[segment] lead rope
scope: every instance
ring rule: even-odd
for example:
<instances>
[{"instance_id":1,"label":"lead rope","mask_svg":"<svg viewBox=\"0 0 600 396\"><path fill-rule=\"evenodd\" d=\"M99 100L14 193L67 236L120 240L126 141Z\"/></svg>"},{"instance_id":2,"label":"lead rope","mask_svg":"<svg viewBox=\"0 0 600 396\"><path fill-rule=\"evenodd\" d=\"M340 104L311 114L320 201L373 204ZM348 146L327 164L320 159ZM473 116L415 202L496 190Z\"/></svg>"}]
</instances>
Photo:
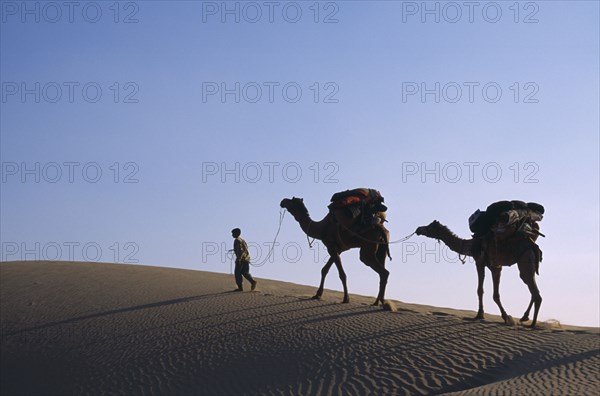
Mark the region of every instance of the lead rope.
<instances>
[{"instance_id":1,"label":"lead rope","mask_svg":"<svg viewBox=\"0 0 600 396\"><path fill-rule=\"evenodd\" d=\"M276 244L277 239L280 232L283 221L286 211L286 209L282 208L280 210L279 223L277 231L270 248L268 254L264 260L263 260L259 263L251 263L252 266L256 267L260 267L264 265L269 259L273 253L275 244Z\"/></svg>"},{"instance_id":2,"label":"lead rope","mask_svg":"<svg viewBox=\"0 0 600 396\"><path fill-rule=\"evenodd\" d=\"M466 259L467 255L463 255L464 258L462 258L460 253L458 253L458 258L464 266L465 262L466 264ZM460 246L459 251L462 251L463 243L462 241ZM438 238L436 238L439 245L440 243L441 245L441 240Z\"/></svg>"},{"instance_id":3,"label":"lead rope","mask_svg":"<svg viewBox=\"0 0 600 396\"><path fill-rule=\"evenodd\" d=\"M309 222L306 233L307 241L310 249L311 248L312 250L312 247L316 238L313 238L312 241L310 239L308 234L310 229L310 225L312 224L312 220L309 220Z\"/></svg>"},{"instance_id":4,"label":"lead rope","mask_svg":"<svg viewBox=\"0 0 600 396\"><path fill-rule=\"evenodd\" d=\"M308 235L308 234L306 235L309 247L310 248L312 249L314 242L316 238L313 238L312 241L310 239Z\"/></svg>"},{"instance_id":5,"label":"lead rope","mask_svg":"<svg viewBox=\"0 0 600 396\"><path fill-rule=\"evenodd\" d=\"M458 253L458 257L462 264L464 265L466 263L466 259L467 255L463 255L463 257L462 258L460 253ZM461 241L460 249L459 249L461 252L464 244L464 241ZM439 240L438 241L439 243Z\"/></svg>"},{"instance_id":6,"label":"lead rope","mask_svg":"<svg viewBox=\"0 0 600 396\"><path fill-rule=\"evenodd\" d=\"M286 209L280 209L280 213L278 229L275 236L270 249L269 253L265 259L259 263L255 264L251 263L249 264L255 267L259 267L263 266L273 253L274 247L281 229L282 223L285 215ZM233 269L234 255L233 250L228 250L227 255L230 259L230 274L233 274Z\"/></svg>"},{"instance_id":7,"label":"lead rope","mask_svg":"<svg viewBox=\"0 0 600 396\"><path fill-rule=\"evenodd\" d=\"M353 234L360 239L369 242L381 244L387 244L387 245L399 243L403 242L409 239L414 235L416 234L416 231L402 238L395 241L385 242L376 241L370 240L361 236L361 235L351 230L350 228L346 227L340 223L338 223L342 228L349 232Z\"/></svg>"},{"instance_id":8,"label":"lead rope","mask_svg":"<svg viewBox=\"0 0 600 396\"><path fill-rule=\"evenodd\" d=\"M403 242L409 239L416 234L416 231L407 236L398 240L390 242L388 242L388 244L392 244L399 243Z\"/></svg>"}]
</instances>

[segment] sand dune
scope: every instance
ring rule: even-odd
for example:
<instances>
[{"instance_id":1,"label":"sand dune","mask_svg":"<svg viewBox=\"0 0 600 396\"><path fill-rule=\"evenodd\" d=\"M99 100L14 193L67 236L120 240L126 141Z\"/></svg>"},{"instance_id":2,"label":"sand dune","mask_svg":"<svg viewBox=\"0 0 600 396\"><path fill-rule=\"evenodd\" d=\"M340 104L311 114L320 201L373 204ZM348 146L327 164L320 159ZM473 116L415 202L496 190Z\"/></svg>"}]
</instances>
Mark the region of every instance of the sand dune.
<instances>
[{"instance_id":1,"label":"sand dune","mask_svg":"<svg viewBox=\"0 0 600 396\"><path fill-rule=\"evenodd\" d=\"M596 395L600 385L600 338L598 329L546 325L541 331L503 325L498 317L490 315L485 321L469 320L475 313L398 303L398 312L389 312L369 305L375 298L351 295L351 304L341 304L341 293L326 291L324 301L309 300L316 288L259 279L259 292L234 293L231 275L155 267L63 262L13 262L0 264L1 394L226 394L355 395L378 394L485 394Z\"/></svg>"}]
</instances>

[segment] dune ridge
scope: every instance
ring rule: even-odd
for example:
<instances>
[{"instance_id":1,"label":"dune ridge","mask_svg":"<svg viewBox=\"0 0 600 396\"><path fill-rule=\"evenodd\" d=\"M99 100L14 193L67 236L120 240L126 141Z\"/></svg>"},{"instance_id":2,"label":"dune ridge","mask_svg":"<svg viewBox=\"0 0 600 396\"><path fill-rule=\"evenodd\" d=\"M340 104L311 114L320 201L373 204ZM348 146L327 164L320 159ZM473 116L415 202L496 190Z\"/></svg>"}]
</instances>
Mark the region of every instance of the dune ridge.
<instances>
[{"instance_id":1,"label":"dune ridge","mask_svg":"<svg viewBox=\"0 0 600 396\"><path fill-rule=\"evenodd\" d=\"M540 330L504 326L497 316L489 315L485 321L472 321L475 313L395 302L398 312L389 312L369 305L374 298L351 295L351 304L341 304L341 293L327 291L322 302L309 299L316 287L259 279L258 292L234 293L232 275L136 265L40 261L0 263L0 321L1 341L0 392L4 394L195 394L218 395L243 394L346 395L385 394L557 394L596 395L600 386L600 331L596 328L557 327L549 325Z\"/></svg>"}]
</instances>

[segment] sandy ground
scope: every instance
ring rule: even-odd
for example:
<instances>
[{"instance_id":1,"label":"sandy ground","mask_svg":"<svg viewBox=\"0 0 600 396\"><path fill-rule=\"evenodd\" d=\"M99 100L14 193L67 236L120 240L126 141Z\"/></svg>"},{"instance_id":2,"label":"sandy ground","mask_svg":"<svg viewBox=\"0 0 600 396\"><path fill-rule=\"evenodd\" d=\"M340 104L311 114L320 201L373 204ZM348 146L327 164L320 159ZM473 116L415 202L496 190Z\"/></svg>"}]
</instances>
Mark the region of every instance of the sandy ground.
<instances>
[{"instance_id":1,"label":"sandy ground","mask_svg":"<svg viewBox=\"0 0 600 396\"><path fill-rule=\"evenodd\" d=\"M392 313L369 305L375 298L351 295L351 304L341 304L341 293L326 291L322 301L309 300L316 287L260 279L257 292L234 293L232 275L154 267L92 263L54 262L0 262L1 394L223 394L355 395L410 394L485 394L596 395L600 387L600 329L569 327L544 323L541 330L505 326L497 316L488 315L485 321L471 321L475 313L395 302L398 310Z\"/></svg>"}]
</instances>

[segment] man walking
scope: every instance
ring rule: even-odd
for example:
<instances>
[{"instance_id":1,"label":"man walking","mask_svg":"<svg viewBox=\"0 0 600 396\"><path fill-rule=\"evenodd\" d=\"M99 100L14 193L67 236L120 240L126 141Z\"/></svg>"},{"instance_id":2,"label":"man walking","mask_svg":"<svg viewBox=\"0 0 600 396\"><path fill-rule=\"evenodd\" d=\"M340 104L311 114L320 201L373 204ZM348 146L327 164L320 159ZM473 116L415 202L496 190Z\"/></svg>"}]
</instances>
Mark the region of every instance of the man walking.
<instances>
[{"instance_id":1,"label":"man walking","mask_svg":"<svg viewBox=\"0 0 600 396\"><path fill-rule=\"evenodd\" d=\"M232 231L232 236L234 239L234 252L236 256L235 267L235 280L238 287L235 291L243 291L242 281L243 282L242 276L248 280L251 284L251 291L255 290L257 283L253 278L249 271L250 257L246 242L241 237L241 230L235 227Z\"/></svg>"}]
</instances>

